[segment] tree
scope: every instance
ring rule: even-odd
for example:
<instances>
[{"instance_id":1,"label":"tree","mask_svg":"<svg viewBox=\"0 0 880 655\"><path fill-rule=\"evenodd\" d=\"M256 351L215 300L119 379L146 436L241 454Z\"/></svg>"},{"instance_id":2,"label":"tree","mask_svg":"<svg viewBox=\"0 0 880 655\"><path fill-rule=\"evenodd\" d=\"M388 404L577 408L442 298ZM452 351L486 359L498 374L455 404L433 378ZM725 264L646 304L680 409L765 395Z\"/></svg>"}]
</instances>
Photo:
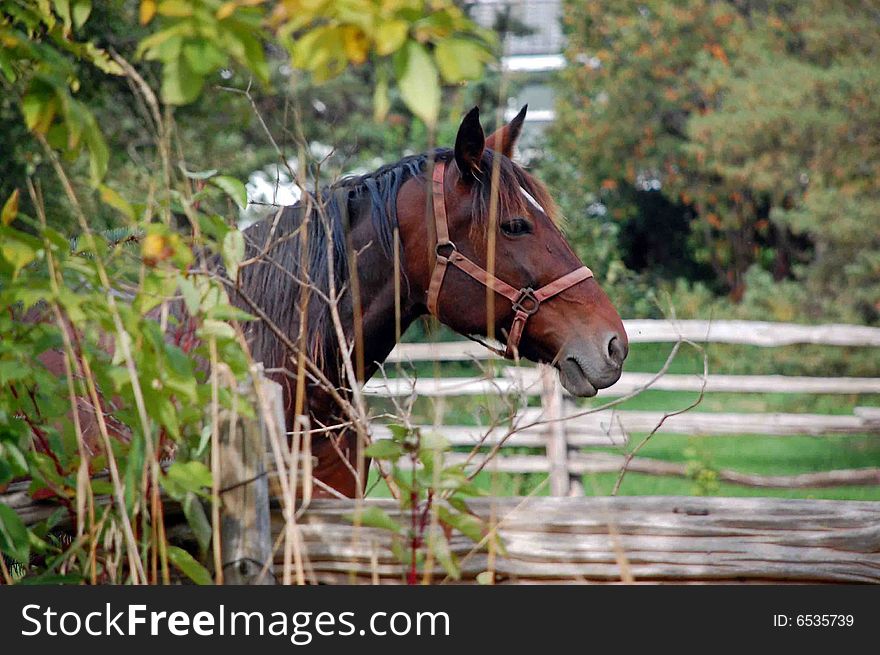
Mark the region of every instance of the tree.
<instances>
[{"instance_id":1,"label":"tree","mask_svg":"<svg viewBox=\"0 0 880 655\"><path fill-rule=\"evenodd\" d=\"M812 290L808 314L877 321L877 163L880 150L877 127L877 14L862 2L813 3L682 0L678 2L568 3L565 18L570 40L564 86L553 141L559 157L580 157L576 188L597 192L616 220L627 221L640 214L638 193L658 193L693 217L690 232L700 258L713 268L718 283L738 301L746 291L746 273L754 265L773 273L777 279L794 276ZM851 284L838 276L844 269Z\"/></svg>"},{"instance_id":2,"label":"tree","mask_svg":"<svg viewBox=\"0 0 880 655\"><path fill-rule=\"evenodd\" d=\"M73 163L73 179L84 182L85 200L97 226L113 223L113 209L100 202L127 188L146 196L151 172L162 166L151 146L150 128L155 122L146 106L127 91L138 82L123 71L122 60L156 87L167 116L176 118L173 128L194 164L214 169L227 160L235 173L248 173L259 157L250 157L266 139L247 102L216 87L251 87L255 100L274 110L288 101L290 92L346 76L372 107L376 119L383 120L397 97L402 111L416 115L430 131L436 130L440 114L441 80L451 85L479 77L492 56L493 34L474 25L453 1L429 2L422 0L367 2L356 0L326 3L200 0L92 3L88 0L48 2L1 0L0 5L0 83L4 91L0 111L5 127L0 143L7 142L14 156L4 161L0 190L3 200L23 185L26 174L42 176L43 151L16 123L34 135L41 135ZM67 225L63 203L53 207L52 201L62 193L47 193L52 224ZM110 163L119 175L104 179ZM375 143L375 126L364 130ZM352 116L351 107L339 115Z\"/></svg>"}]
</instances>

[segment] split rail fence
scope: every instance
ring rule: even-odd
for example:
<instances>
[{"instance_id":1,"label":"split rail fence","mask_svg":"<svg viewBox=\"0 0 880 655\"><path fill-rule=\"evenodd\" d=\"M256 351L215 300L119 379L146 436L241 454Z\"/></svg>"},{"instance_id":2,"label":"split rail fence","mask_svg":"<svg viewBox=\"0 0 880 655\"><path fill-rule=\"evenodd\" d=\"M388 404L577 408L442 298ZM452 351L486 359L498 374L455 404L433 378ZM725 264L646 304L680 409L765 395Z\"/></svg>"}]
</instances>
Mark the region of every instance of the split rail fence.
<instances>
[{"instance_id":1,"label":"split rail fence","mask_svg":"<svg viewBox=\"0 0 880 655\"><path fill-rule=\"evenodd\" d=\"M436 398L509 394L541 398L541 407L522 408L516 418L520 424L536 424L511 435L503 425L489 430L477 426L443 425L441 432L454 446L493 446L503 439L503 447L490 467L499 472L548 473L552 496L579 495L582 491L580 481L582 474L620 471L626 456L607 452L580 452L586 446L610 446L624 449L631 434L651 432L662 420L661 432L692 435L760 435L769 437L880 434L880 408L859 407L849 415L798 413L731 413L692 411L664 418L664 412L611 409L584 415L562 389L553 368L505 365L497 376L411 378L407 377L376 377L365 385L365 393L380 398L416 396ZM690 321L624 320L630 342L672 343L683 339L699 343L743 344L770 348L798 344L817 344L833 346L880 347L880 328L846 325L804 325L741 321ZM658 378L654 374L625 372L613 387L599 392L600 397L629 395L644 389L718 393L880 394L880 377L815 377L778 375L668 374ZM729 470L718 471L720 481L760 488L808 488L880 484L880 466L782 476L755 475ZM474 342L404 343L393 350L385 370L390 370L392 363L486 361L492 354ZM685 477L689 474L687 465L640 457L628 461L627 470L648 474ZM504 447L544 448L546 455L505 455ZM375 437L388 436L388 430L377 424L373 430Z\"/></svg>"},{"instance_id":2,"label":"split rail fence","mask_svg":"<svg viewBox=\"0 0 880 655\"><path fill-rule=\"evenodd\" d=\"M489 570L495 582L880 582L880 503L857 501L666 497L472 498L468 507L495 528L504 545L504 553L487 553L456 532L450 536L450 549L461 562L461 582L472 582ZM255 371L251 393L259 410L256 419L224 412L218 452L221 548L220 561L225 583L270 584L277 581L402 583L405 567L392 553L389 531L352 525L350 515L358 501L314 500L299 507L295 519L272 480L280 478L275 465L284 435L281 388ZM569 421L555 420L513 435L506 444L544 448L547 456L496 457L498 470L549 472L557 497L577 491L571 477L590 471L619 470L621 456L573 452L584 445L621 444L627 433L653 429L659 417L651 412L617 411L616 416L592 415ZM673 341L682 336L693 340L771 346L793 343L880 346L880 330L847 326L804 327L757 324L682 322L672 326L658 322L627 321L630 341ZM663 429L694 434L726 434L750 432L767 435L880 433L878 410L865 408L849 416L786 414L685 414L671 418ZM513 390L542 397L542 407L524 409L537 419L564 418L569 406L551 369L509 369L497 379L436 379L411 381L380 380L365 387L374 395L403 394L452 395L497 393ZM706 391L830 393L880 393L876 378L786 378L778 376L709 376ZM775 477L723 472L731 482L761 486L812 486L852 484L857 474L864 485L880 481L878 468ZM27 526L53 516L58 504L31 498L26 481L14 483L0 494L0 501L17 512ZM457 343L404 345L392 355L399 360L484 358L483 350ZM169 539L181 543L191 540L181 508L170 503L165 515ZM666 475L682 475L676 464L635 458L628 468ZM666 375L651 388L699 391L693 376ZM444 427L444 433L456 445L473 445L475 427ZM639 390L647 381L642 374L625 374L616 393ZM397 501L366 500L403 521ZM296 543L296 562L278 543ZM446 582L445 574L436 566L430 581ZM282 476L300 467L291 459ZM111 502L106 495L95 499L101 505Z\"/></svg>"}]
</instances>

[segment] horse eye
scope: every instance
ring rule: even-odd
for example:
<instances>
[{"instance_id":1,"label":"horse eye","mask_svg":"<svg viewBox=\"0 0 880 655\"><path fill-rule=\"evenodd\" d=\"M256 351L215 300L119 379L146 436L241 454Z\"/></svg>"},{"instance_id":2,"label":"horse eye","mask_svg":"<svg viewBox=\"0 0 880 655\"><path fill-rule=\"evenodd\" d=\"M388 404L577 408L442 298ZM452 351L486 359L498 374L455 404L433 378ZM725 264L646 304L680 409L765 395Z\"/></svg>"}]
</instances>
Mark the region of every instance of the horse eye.
<instances>
[{"instance_id":1,"label":"horse eye","mask_svg":"<svg viewBox=\"0 0 880 655\"><path fill-rule=\"evenodd\" d=\"M510 236L517 236L532 233L532 226L528 221L522 218L514 218L501 224L500 226L503 233Z\"/></svg>"}]
</instances>

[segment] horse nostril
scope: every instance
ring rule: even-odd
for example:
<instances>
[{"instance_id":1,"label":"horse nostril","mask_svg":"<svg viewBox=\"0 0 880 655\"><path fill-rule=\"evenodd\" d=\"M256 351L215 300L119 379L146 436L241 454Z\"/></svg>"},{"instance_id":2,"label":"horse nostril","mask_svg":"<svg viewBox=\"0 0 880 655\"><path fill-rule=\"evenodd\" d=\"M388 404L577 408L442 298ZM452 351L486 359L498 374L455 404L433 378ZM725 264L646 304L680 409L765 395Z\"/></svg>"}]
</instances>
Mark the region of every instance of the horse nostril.
<instances>
[{"instance_id":1,"label":"horse nostril","mask_svg":"<svg viewBox=\"0 0 880 655\"><path fill-rule=\"evenodd\" d=\"M617 334L611 333L607 342L607 355L609 360L618 367L622 366L622 364L627 355L627 348Z\"/></svg>"}]
</instances>

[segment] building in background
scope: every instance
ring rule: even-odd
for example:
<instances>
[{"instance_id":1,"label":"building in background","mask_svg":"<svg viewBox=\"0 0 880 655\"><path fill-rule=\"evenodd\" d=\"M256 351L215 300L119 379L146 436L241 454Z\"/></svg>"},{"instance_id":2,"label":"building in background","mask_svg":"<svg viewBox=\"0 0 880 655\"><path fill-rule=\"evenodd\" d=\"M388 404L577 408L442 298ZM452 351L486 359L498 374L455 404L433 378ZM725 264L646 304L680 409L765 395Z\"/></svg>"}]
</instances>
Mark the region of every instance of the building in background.
<instances>
[{"instance_id":1,"label":"building in background","mask_svg":"<svg viewBox=\"0 0 880 655\"><path fill-rule=\"evenodd\" d=\"M527 119L529 129L525 130L520 145L520 151L523 158L530 159L542 145L544 128L554 119L555 113L554 95L552 82L555 72L564 67L564 37L562 29L562 0L478 0L469 7L472 18L482 26L492 29L496 28L499 16L509 16L510 22L528 28L529 33L520 35L508 32L505 36L502 64L511 81L512 92L506 108L507 119L512 118L523 104L529 104Z\"/></svg>"}]
</instances>

